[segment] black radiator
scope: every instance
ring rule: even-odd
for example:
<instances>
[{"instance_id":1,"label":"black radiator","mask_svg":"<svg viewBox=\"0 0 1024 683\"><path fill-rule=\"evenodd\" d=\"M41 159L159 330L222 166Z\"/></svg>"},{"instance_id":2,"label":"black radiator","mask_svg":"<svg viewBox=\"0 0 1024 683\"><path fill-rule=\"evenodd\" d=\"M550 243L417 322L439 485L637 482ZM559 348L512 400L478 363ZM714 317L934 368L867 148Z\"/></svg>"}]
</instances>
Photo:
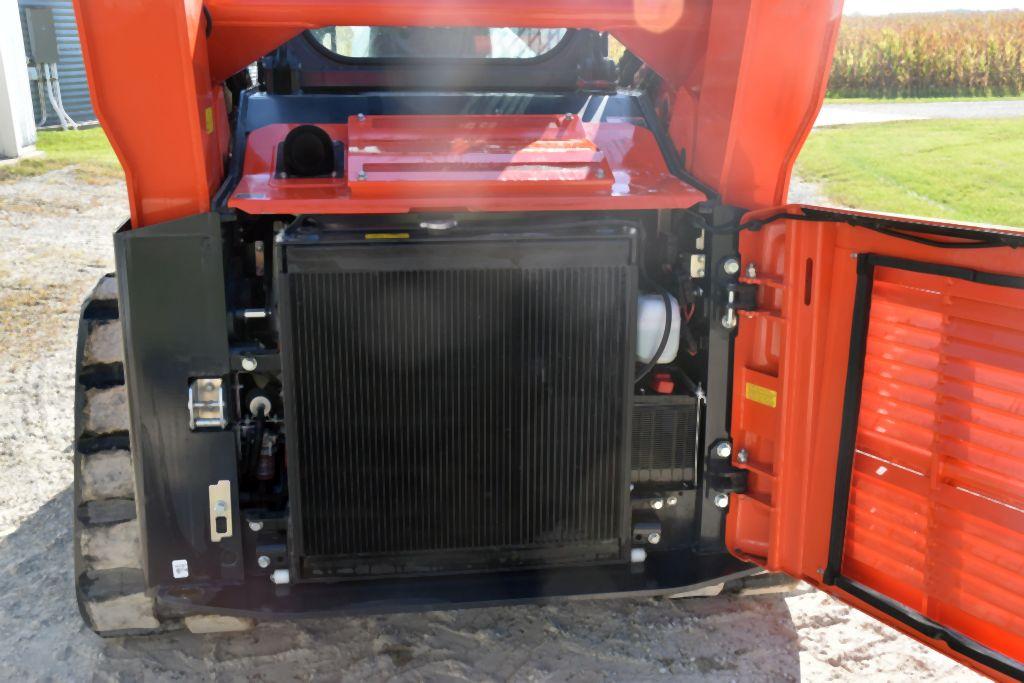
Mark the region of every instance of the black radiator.
<instances>
[{"instance_id":1,"label":"black radiator","mask_svg":"<svg viewBox=\"0 0 1024 683\"><path fill-rule=\"evenodd\" d=\"M287 457L291 499L293 565L302 580L372 574L404 574L624 560L628 553L629 418L636 288L632 240L620 231L605 235L582 234L527 238L473 234L382 242L347 233L286 238L282 250L282 350L285 361Z\"/></svg>"}]
</instances>

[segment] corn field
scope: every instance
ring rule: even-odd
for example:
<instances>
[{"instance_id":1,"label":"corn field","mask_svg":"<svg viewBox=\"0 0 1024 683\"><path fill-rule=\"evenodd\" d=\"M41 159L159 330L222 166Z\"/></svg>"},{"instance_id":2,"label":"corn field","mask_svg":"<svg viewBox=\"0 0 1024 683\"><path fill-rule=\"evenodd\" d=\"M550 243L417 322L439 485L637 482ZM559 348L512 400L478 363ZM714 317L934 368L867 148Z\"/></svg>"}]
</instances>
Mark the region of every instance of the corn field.
<instances>
[{"instance_id":1,"label":"corn field","mask_svg":"<svg viewBox=\"0 0 1024 683\"><path fill-rule=\"evenodd\" d=\"M881 16L877 17L849 16L844 18L831 75L829 96L838 98L861 97L888 98L907 97L986 96L1007 96L1024 95L1024 11L1001 11L997 12L956 12Z\"/></svg>"}]
</instances>

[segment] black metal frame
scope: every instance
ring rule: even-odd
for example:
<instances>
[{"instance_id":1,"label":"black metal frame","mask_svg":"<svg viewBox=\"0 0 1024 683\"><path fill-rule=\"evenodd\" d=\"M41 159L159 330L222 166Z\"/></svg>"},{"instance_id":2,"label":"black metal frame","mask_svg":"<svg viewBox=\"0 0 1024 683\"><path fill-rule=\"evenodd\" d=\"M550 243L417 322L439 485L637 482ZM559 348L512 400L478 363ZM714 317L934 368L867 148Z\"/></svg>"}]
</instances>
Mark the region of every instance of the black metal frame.
<instances>
[{"instance_id":1,"label":"black metal frame","mask_svg":"<svg viewBox=\"0 0 1024 683\"><path fill-rule=\"evenodd\" d=\"M869 328L875 269L881 267L960 279L983 284L1024 290L1024 278L990 273L952 266L922 262L873 254L860 254L857 261L857 280L837 466L828 558L823 577L823 584L833 585L881 612L919 632L926 637L944 642L953 650L1005 675L1024 680L1024 665L932 620L884 595L842 575L842 567L850 496L863 384L864 366Z\"/></svg>"}]
</instances>

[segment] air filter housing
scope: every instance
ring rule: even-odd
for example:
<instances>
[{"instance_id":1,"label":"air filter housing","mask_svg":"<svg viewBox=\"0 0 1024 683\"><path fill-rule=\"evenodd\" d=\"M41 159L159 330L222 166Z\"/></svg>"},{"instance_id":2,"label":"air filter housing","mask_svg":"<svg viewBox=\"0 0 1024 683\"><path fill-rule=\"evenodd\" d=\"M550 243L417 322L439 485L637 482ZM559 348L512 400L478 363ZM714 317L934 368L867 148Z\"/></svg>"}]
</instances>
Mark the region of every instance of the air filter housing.
<instances>
[{"instance_id":1,"label":"air filter housing","mask_svg":"<svg viewBox=\"0 0 1024 683\"><path fill-rule=\"evenodd\" d=\"M301 580L624 561L629 551L629 419L637 277L632 237L621 228L599 232L564 231L525 236L472 231L385 239L358 231L288 229L281 244L281 326L286 398L286 429L292 526L289 542L295 573Z\"/></svg>"}]
</instances>

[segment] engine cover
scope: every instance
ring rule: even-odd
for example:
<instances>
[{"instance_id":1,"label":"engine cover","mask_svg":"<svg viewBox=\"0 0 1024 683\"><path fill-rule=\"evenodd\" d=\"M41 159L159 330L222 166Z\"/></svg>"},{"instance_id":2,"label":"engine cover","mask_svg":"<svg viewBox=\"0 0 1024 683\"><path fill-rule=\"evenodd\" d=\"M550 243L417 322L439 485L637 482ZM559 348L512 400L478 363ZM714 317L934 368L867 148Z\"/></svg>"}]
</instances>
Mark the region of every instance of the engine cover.
<instances>
[{"instance_id":1,"label":"engine cover","mask_svg":"<svg viewBox=\"0 0 1024 683\"><path fill-rule=\"evenodd\" d=\"M634 236L628 228L552 229L533 235L464 228L435 235L427 231L381 232L304 226L301 221L284 232L279 243L280 316L286 407L286 433L291 523L289 542L294 577L299 580L434 573L627 561L629 550L630 419L637 288Z\"/></svg>"}]
</instances>

